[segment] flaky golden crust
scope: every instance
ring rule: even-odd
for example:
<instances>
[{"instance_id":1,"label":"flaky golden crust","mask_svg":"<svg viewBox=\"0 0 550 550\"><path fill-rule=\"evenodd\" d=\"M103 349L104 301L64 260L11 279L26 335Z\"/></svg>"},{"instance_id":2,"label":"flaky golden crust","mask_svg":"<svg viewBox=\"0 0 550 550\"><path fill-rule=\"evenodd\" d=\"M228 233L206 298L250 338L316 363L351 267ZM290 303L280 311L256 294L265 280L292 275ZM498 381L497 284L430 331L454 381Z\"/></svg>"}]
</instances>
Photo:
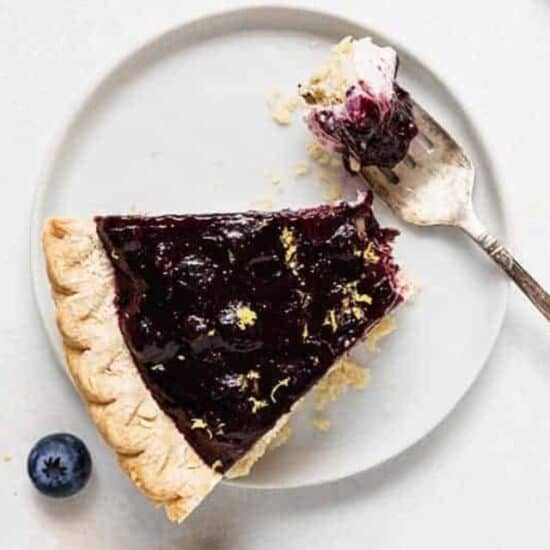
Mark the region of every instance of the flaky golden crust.
<instances>
[{"instance_id":1,"label":"flaky golden crust","mask_svg":"<svg viewBox=\"0 0 550 550\"><path fill-rule=\"evenodd\" d=\"M48 221L42 235L48 273L57 310L57 323L62 337L68 370L87 406L91 416L105 440L117 454L121 467L154 504L164 507L169 518L181 522L195 508L220 480L221 476L204 463L177 429L174 423L159 407L146 388L125 344L119 328L114 302L114 278L111 264L97 236L94 223L90 221L56 218Z\"/></svg>"}]
</instances>

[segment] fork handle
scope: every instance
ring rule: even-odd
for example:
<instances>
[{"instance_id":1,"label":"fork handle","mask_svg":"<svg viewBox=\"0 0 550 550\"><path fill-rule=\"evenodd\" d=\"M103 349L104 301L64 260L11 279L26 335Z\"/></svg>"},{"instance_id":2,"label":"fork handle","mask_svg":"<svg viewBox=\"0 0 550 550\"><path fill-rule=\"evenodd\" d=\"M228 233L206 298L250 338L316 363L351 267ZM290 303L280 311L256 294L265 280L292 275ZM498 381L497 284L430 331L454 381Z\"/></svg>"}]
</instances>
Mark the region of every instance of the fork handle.
<instances>
[{"instance_id":1,"label":"fork handle","mask_svg":"<svg viewBox=\"0 0 550 550\"><path fill-rule=\"evenodd\" d=\"M550 321L550 295L542 287L521 265L513 256L510 251L503 246L496 238L491 235L476 217L473 215L460 224L461 229L467 234L503 269L542 314L546 319Z\"/></svg>"}]
</instances>

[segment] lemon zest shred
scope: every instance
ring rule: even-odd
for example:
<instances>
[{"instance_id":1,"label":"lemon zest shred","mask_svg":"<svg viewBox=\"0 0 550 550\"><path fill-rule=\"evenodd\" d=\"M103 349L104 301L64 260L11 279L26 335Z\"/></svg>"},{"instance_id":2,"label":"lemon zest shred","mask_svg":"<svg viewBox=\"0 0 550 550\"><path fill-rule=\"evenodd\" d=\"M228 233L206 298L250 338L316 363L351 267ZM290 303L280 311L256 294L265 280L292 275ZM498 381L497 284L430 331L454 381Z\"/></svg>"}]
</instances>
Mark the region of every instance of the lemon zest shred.
<instances>
[{"instance_id":1,"label":"lemon zest shred","mask_svg":"<svg viewBox=\"0 0 550 550\"><path fill-rule=\"evenodd\" d=\"M369 262L372 263L376 263L380 260L380 256L372 249L374 249L374 245L371 241L369 243L363 254L364 259Z\"/></svg>"},{"instance_id":2,"label":"lemon zest shred","mask_svg":"<svg viewBox=\"0 0 550 550\"><path fill-rule=\"evenodd\" d=\"M293 274L297 276L297 261L296 254L298 247L296 243L296 239L294 234L289 228L285 227L282 232L281 237L281 241L285 250L285 256L284 258L285 262L290 268Z\"/></svg>"},{"instance_id":3,"label":"lemon zest shred","mask_svg":"<svg viewBox=\"0 0 550 550\"><path fill-rule=\"evenodd\" d=\"M253 326L257 320L257 316L256 312L252 310L249 306L243 306L238 306L235 312L238 320L237 325L241 330L245 330L249 326Z\"/></svg>"},{"instance_id":4,"label":"lemon zest shred","mask_svg":"<svg viewBox=\"0 0 550 550\"><path fill-rule=\"evenodd\" d=\"M273 403L276 403L275 394L281 387L288 387L288 386L290 382L290 377L288 377L281 380L275 385L270 394L270 398Z\"/></svg>"},{"instance_id":5,"label":"lemon zest shred","mask_svg":"<svg viewBox=\"0 0 550 550\"><path fill-rule=\"evenodd\" d=\"M252 403L252 412L254 415L257 411L262 409L268 406L268 402L264 400L260 400L253 397L248 397L248 401Z\"/></svg>"},{"instance_id":6,"label":"lemon zest shred","mask_svg":"<svg viewBox=\"0 0 550 550\"><path fill-rule=\"evenodd\" d=\"M353 306L352 308L352 312L355 318L358 320L362 319L364 317L364 313L362 309L357 306Z\"/></svg>"},{"instance_id":7,"label":"lemon zest shred","mask_svg":"<svg viewBox=\"0 0 550 550\"><path fill-rule=\"evenodd\" d=\"M213 439L213 434L205 420L201 418L193 418L191 422L191 428L192 430L199 429L204 429L207 433L209 437L209 439Z\"/></svg>"},{"instance_id":8,"label":"lemon zest shred","mask_svg":"<svg viewBox=\"0 0 550 550\"><path fill-rule=\"evenodd\" d=\"M327 313L325 319L322 325L326 325L331 326L333 332L337 332L338 326L334 309L330 309Z\"/></svg>"}]
</instances>

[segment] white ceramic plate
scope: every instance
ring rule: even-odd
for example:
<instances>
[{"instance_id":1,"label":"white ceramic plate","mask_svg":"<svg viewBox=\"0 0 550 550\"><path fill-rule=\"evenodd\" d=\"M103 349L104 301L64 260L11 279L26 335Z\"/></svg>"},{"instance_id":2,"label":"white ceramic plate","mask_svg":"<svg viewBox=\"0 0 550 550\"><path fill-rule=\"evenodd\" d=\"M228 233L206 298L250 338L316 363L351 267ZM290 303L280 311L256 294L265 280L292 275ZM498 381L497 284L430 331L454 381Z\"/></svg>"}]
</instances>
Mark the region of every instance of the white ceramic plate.
<instances>
[{"instance_id":1,"label":"white ceramic plate","mask_svg":"<svg viewBox=\"0 0 550 550\"><path fill-rule=\"evenodd\" d=\"M371 35L379 42L396 46L401 58L400 82L457 137L474 159L478 172L475 201L483 218L494 232L505 237L505 225L499 193L490 170L490 161L473 125L450 90L425 66L400 45L372 29L325 14L284 8L258 8L225 13L184 25L157 38L127 58L99 83L68 125L37 192L32 227L33 272L38 303L48 334L60 358L61 354L38 240L44 219L51 215L90 216L100 213L164 213L248 210L259 199L271 197L275 207L311 205L321 201L324 189L314 174L295 179L290 174L293 164L306 157L307 132L298 117L291 127L280 128L271 121L266 103L266 95L276 88L288 94L326 57L329 45L346 35ZM373 358L359 352L359 360L373 368L373 382L365 392L354 392L327 411L334 427L326 434L312 428L312 410L302 411L294 423L295 433L291 441L262 460L251 475L238 483L252 487L295 487L335 480L372 467L405 450L433 429L459 402L482 369L500 329L507 298L507 284L488 261L458 233L451 230L405 228L379 204L378 213L383 222L403 229L395 255L423 286L415 305L404 307L398 316L399 330L382 343L383 352ZM282 183L275 187L266 175L274 169L282 174Z\"/></svg>"}]
</instances>

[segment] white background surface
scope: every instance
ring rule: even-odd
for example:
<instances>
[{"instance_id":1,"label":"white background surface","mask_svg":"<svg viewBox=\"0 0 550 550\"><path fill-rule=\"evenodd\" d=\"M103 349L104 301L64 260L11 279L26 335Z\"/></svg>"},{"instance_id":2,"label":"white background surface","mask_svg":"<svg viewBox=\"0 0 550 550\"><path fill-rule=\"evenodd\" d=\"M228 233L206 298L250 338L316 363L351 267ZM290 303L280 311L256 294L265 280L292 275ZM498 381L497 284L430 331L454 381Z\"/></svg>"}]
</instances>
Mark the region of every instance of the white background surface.
<instances>
[{"instance_id":1,"label":"white background surface","mask_svg":"<svg viewBox=\"0 0 550 550\"><path fill-rule=\"evenodd\" d=\"M435 433L404 455L374 471L338 483L315 488L274 492L221 487L183 526L171 526L159 512L151 511L122 475L116 483L105 484L100 471L113 467L112 458L102 448L65 376L54 363L33 304L28 263L28 226L32 191L53 138L88 89L107 68L146 39L190 17L230 4L225 2L121 0L113 2L2 0L0 4L0 147L3 152L0 168L3 196L0 224L2 264L0 283L4 289L0 320L3 355L0 378L0 453L12 456L11 462L0 462L0 548L139 549L356 549L455 548L484 549L549 548L548 509L550 505L550 378L548 326L514 290L505 326L485 372L460 407ZM457 88L490 145L509 201L517 250L524 263L550 288L550 267L548 263L550 181L540 167L548 154L550 34L550 2L544 0L461 2L379 0L375 2L316 2L316 6L365 20L372 26L396 36ZM40 435L61 429L82 434L94 451L97 474L86 493L71 502L51 502L38 497L26 479L25 460L29 448Z\"/></svg>"}]
</instances>

